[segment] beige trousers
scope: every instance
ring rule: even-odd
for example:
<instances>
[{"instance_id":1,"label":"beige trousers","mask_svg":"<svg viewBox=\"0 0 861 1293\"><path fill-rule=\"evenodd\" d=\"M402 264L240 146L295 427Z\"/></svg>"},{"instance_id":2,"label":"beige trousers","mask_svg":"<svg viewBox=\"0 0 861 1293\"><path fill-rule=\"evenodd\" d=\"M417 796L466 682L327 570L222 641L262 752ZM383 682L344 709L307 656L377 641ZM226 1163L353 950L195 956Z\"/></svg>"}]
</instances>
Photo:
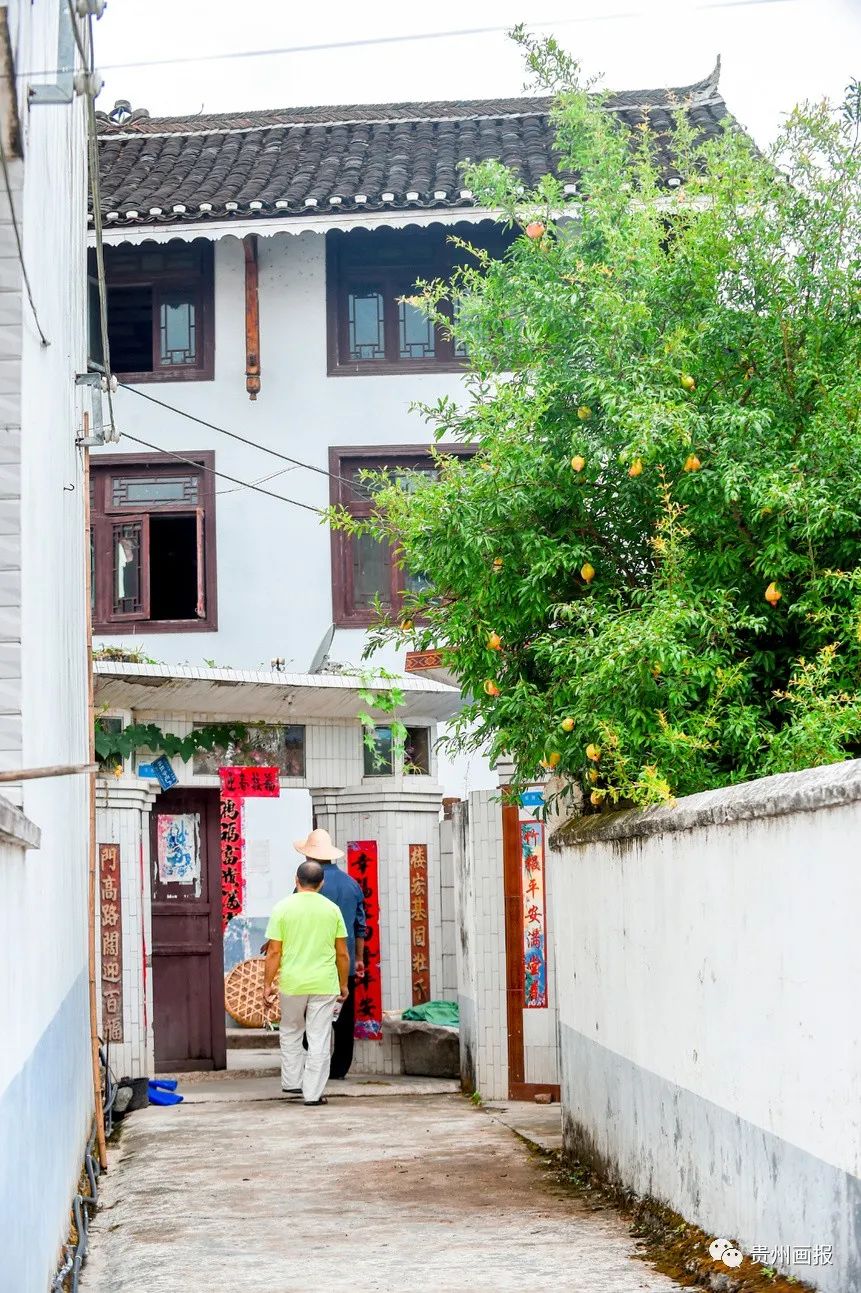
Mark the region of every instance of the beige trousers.
<instances>
[{"instance_id":1,"label":"beige trousers","mask_svg":"<svg viewBox=\"0 0 861 1293\"><path fill-rule=\"evenodd\" d=\"M280 1049L281 1053L281 1090L301 1089L305 1102L317 1101L322 1095L329 1077L332 1040L333 1013L339 997L319 995L288 996L281 993ZM302 1046L303 1033L307 1038L308 1048L307 1053Z\"/></svg>"}]
</instances>

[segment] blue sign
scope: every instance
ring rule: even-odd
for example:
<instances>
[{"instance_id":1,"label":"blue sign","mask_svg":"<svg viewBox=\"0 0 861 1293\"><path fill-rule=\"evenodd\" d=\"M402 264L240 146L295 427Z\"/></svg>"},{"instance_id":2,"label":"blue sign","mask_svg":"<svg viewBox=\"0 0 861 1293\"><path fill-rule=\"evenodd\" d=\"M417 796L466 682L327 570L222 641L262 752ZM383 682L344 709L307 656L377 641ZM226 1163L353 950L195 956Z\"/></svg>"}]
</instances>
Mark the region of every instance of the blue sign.
<instances>
[{"instance_id":1,"label":"blue sign","mask_svg":"<svg viewBox=\"0 0 861 1293\"><path fill-rule=\"evenodd\" d=\"M167 757L163 755L152 763L152 769L155 776L159 782L162 789L166 790L177 784L178 779L172 768L171 764Z\"/></svg>"},{"instance_id":2,"label":"blue sign","mask_svg":"<svg viewBox=\"0 0 861 1293\"><path fill-rule=\"evenodd\" d=\"M544 801L543 791L540 788L523 792L520 796L520 804L524 807L540 807Z\"/></svg>"},{"instance_id":3,"label":"blue sign","mask_svg":"<svg viewBox=\"0 0 861 1293\"><path fill-rule=\"evenodd\" d=\"M137 775L140 777L156 779L157 775L152 764L150 763L144 763L137 766Z\"/></svg>"}]
</instances>

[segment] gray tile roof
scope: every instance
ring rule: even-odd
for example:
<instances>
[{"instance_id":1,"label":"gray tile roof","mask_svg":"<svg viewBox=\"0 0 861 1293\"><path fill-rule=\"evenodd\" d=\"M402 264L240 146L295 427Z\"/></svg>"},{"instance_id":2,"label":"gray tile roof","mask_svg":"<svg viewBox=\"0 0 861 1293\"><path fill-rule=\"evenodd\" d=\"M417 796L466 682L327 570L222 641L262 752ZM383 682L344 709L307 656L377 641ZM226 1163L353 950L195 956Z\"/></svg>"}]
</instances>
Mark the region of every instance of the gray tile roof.
<instances>
[{"instance_id":1,"label":"gray tile roof","mask_svg":"<svg viewBox=\"0 0 861 1293\"><path fill-rule=\"evenodd\" d=\"M98 113L103 213L125 225L186 223L248 217L264 220L323 211L463 209L473 205L459 166L467 160L499 159L517 172L528 187L550 172L569 183L577 179L559 165L550 118L551 98L523 97L509 99L313 107L159 118L120 102L111 114ZM705 138L717 135L728 112L718 89L719 66L702 82L670 90L627 91L610 96L605 105L631 131L647 117L659 141L666 178L672 178L672 112L683 106L696 130Z\"/></svg>"}]
</instances>

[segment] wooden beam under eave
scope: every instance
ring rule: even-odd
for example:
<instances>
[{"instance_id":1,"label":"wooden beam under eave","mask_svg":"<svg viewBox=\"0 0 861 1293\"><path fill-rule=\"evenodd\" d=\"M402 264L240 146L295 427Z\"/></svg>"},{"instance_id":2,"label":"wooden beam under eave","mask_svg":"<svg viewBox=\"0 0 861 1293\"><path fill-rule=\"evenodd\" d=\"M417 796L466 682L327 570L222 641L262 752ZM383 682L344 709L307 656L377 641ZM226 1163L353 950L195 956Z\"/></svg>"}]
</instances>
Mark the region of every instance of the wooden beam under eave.
<instances>
[{"instance_id":1,"label":"wooden beam under eave","mask_svg":"<svg viewBox=\"0 0 861 1293\"><path fill-rule=\"evenodd\" d=\"M258 240L256 234L247 234L243 240L245 259L245 322L246 344L246 389L251 400L256 400L261 387L259 320L258 269Z\"/></svg>"}]
</instances>

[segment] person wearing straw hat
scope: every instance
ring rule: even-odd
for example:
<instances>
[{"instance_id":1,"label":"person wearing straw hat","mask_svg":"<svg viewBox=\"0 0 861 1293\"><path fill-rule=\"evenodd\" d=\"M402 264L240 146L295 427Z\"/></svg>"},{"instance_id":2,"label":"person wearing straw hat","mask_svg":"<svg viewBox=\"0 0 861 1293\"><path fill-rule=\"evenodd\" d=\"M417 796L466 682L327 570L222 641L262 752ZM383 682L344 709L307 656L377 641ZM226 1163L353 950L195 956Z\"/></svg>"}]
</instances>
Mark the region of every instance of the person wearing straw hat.
<instances>
[{"instance_id":1,"label":"person wearing straw hat","mask_svg":"<svg viewBox=\"0 0 861 1293\"><path fill-rule=\"evenodd\" d=\"M356 983L365 977L364 942L369 933L366 922L363 892L357 882L336 865L337 859L344 858L344 852L334 845L328 831L318 828L311 831L306 840L294 841L295 849L307 859L317 861L322 865L324 876L321 894L339 907L345 924L350 962L348 985L348 995L334 1024L334 1041L330 1073L332 1079L346 1078L352 1064L354 1047L355 997Z\"/></svg>"},{"instance_id":2,"label":"person wearing straw hat","mask_svg":"<svg viewBox=\"0 0 861 1293\"><path fill-rule=\"evenodd\" d=\"M305 1105L327 1104L323 1093L329 1076L333 1019L338 1002L344 1002L348 994L349 955L347 949L347 931L338 907L321 894L324 876L321 863L305 859L296 870L296 891L275 905L266 930L267 946L264 983L264 1005L271 1004L280 988L281 998L280 1044L281 1048L281 1085L285 1094L302 1095ZM307 1056L303 1049L303 1033L307 1040Z\"/></svg>"}]
</instances>

